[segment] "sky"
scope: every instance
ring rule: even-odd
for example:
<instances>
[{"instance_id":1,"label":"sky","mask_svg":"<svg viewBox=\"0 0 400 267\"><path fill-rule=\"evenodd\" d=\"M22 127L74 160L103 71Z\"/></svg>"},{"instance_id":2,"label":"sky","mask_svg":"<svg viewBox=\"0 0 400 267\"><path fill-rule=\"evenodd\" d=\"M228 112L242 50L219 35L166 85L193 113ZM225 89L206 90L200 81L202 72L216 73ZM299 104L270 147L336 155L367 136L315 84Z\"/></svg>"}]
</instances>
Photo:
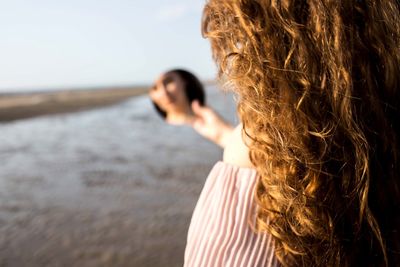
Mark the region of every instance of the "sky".
<instances>
[{"instance_id":1,"label":"sky","mask_svg":"<svg viewBox=\"0 0 400 267\"><path fill-rule=\"evenodd\" d=\"M0 0L0 92L36 90L47 90L63 88L102 86L150 84L161 72L178 67L188 69L203 79L211 79L215 77L216 69L211 57L210 44L201 35L201 13L205 0L55 0Z\"/></svg>"}]
</instances>

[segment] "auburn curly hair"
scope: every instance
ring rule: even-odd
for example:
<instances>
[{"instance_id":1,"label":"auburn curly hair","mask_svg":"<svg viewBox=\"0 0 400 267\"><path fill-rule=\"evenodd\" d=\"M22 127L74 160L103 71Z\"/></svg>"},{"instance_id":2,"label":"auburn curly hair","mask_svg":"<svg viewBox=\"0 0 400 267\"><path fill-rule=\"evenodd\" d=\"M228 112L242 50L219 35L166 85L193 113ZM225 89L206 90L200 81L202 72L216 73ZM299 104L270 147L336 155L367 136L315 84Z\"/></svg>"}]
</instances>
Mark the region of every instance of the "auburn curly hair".
<instances>
[{"instance_id":1,"label":"auburn curly hair","mask_svg":"<svg viewBox=\"0 0 400 267\"><path fill-rule=\"evenodd\" d=\"M208 0L203 13L203 35L210 40L214 58L219 68L219 76L238 94L238 109L243 125L243 133L249 136L250 158L260 176L255 195L258 204L257 229L271 233L274 239L276 256L284 266L389 266L400 262L399 228L400 196L399 140L400 134L400 27L399 1L393 0Z\"/></svg>"}]
</instances>

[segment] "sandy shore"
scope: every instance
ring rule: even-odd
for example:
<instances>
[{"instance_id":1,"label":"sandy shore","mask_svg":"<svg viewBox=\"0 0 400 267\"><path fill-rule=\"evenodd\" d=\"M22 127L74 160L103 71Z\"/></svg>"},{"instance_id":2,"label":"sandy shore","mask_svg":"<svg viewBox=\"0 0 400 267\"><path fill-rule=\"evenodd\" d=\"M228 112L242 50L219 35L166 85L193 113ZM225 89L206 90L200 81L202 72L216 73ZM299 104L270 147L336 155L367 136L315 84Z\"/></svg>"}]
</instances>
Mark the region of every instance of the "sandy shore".
<instances>
[{"instance_id":1,"label":"sandy shore","mask_svg":"<svg viewBox=\"0 0 400 267\"><path fill-rule=\"evenodd\" d=\"M182 266L184 248L189 220L204 179L210 168L209 164L194 166L179 166L175 169L167 168L159 168L158 180L150 182L132 179L126 174L117 173L109 170L91 171L81 176L84 186L85 196L78 196L80 203L65 197L64 203L54 196L50 196L44 191L52 189L46 184L53 182L41 177L17 176L7 178L19 182L11 192L18 191L18 195L2 199L1 209L0 246L0 266L32 266L36 267L49 266L131 266L135 267L150 266ZM40 191L46 196L40 200L34 196L29 191ZM196 180L185 184L187 178ZM22 188L28 191L22 193ZM195 177L188 174L195 173Z\"/></svg>"},{"instance_id":2,"label":"sandy shore","mask_svg":"<svg viewBox=\"0 0 400 267\"><path fill-rule=\"evenodd\" d=\"M0 125L0 160L2 164L0 171L0 266L31 267L55 266L166 267L182 266L187 232L193 210L208 173L215 162L221 159L222 150L200 137L189 127L178 127L166 125L155 113L147 96L139 96L129 99L121 96L124 101L116 105L80 112L39 117L31 119L12 121ZM231 97L222 95L216 88L209 88L207 94L208 103L227 119L234 120L234 108Z\"/></svg>"},{"instance_id":3,"label":"sandy shore","mask_svg":"<svg viewBox=\"0 0 400 267\"><path fill-rule=\"evenodd\" d=\"M126 88L115 88L84 90L67 90L52 92L24 93L18 94L0 94L0 122L9 121L51 114L57 114L92 109L97 107L101 107L114 104L135 96L141 95L147 92L148 88L144 87L128 87Z\"/></svg>"}]
</instances>

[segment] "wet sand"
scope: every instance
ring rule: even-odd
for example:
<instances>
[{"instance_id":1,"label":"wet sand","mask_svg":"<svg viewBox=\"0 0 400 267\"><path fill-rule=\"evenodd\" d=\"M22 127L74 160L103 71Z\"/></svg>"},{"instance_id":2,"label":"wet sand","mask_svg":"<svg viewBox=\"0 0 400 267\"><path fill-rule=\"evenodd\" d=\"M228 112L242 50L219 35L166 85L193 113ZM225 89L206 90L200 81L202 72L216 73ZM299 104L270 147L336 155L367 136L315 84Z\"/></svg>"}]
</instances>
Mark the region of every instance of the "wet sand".
<instances>
[{"instance_id":1,"label":"wet sand","mask_svg":"<svg viewBox=\"0 0 400 267\"><path fill-rule=\"evenodd\" d=\"M77 113L46 116L0 124L0 158L2 165L0 172L0 266L139 266L182 266L186 236L192 212L207 175L215 162L221 158L222 150L199 136L189 127L175 127L164 124L153 110L150 101L144 96L138 96L116 105ZM234 121L234 106L230 95L225 96L214 88L208 88L208 102L227 119Z\"/></svg>"},{"instance_id":2,"label":"wet sand","mask_svg":"<svg viewBox=\"0 0 400 267\"><path fill-rule=\"evenodd\" d=\"M77 200L64 196L65 203L55 196L46 196L45 190L52 190L46 183L54 182L35 177L7 177L17 182L13 185L7 185L9 190L17 195L4 197L0 206L1 219L0 238L0 266L7 266L149 266L182 266L185 241L190 216L203 181L210 168L209 164L193 166L176 166L173 171L169 168L159 168L158 180L149 182L133 179L132 174L115 173L108 170L90 171L81 176L84 188ZM42 191L44 199L40 200L30 194L32 190ZM188 183L184 180L193 179Z\"/></svg>"},{"instance_id":3,"label":"wet sand","mask_svg":"<svg viewBox=\"0 0 400 267\"><path fill-rule=\"evenodd\" d=\"M71 90L40 92L9 94L0 94L0 122L3 122L34 117L44 115L66 113L85 110L112 105L138 95L142 95L148 91L147 87L143 86L141 87L137 87L94 89Z\"/></svg>"}]
</instances>

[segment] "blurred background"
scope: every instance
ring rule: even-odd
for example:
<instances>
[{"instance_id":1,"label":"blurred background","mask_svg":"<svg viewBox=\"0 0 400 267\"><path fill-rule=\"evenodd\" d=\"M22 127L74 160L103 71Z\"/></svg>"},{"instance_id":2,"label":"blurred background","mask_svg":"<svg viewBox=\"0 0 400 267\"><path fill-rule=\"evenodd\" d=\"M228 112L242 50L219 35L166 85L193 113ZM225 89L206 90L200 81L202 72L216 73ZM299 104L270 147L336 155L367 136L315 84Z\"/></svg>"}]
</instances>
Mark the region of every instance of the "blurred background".
<instances>
[{"instance_id":1,"label":"blurred background","mask_svg":"<svg viewBox=\"0 0 400 267\"><path fill-rule=\"evenodd\" d=\"M0 246L0 266L182 266L187 233L192 212L207 175L215 162L221 159L222 150L199 136L188 126L175 127L165 124L154 111L146 92L157 76L166 70L179 67L193 72L206 84L207 102L225 118L233 123L237 122L233 97L219 90L214 82L216 70L212 60L208 41L202 38L200 29L203 0L159 0L143 1L121 0L44 0L30 1L0 1Z\"/></svg>"}]
</instances>

